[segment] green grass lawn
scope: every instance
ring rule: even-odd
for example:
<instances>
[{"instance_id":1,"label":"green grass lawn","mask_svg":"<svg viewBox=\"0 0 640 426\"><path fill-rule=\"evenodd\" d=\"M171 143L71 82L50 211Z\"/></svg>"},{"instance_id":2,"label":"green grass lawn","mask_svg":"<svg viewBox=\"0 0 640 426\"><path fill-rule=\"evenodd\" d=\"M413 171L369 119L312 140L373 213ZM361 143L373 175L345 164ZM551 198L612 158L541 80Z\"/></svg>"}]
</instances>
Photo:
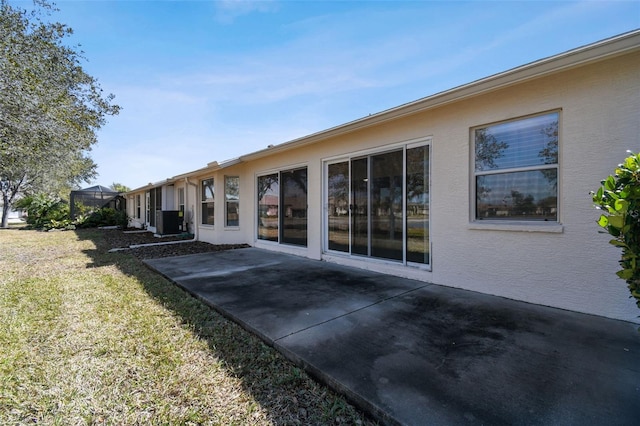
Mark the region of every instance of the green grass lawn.
<instances>
[{"instance_id":1,"label":"green grass lawn","mask_svg":"<svg viewBox=\"0 0 640 426\"><path fill-rule=\"evenodd\" d=\"M9 229L0 231L0 424L52 424L67 425L100 424L122 425L155 424L187 425L192 424L279 424L369 424L368 420L342 399L318 384L261 341L148 269L138 259L124 253L108 253L100 230L46 232Z\"/></svg>"}]
</instances>

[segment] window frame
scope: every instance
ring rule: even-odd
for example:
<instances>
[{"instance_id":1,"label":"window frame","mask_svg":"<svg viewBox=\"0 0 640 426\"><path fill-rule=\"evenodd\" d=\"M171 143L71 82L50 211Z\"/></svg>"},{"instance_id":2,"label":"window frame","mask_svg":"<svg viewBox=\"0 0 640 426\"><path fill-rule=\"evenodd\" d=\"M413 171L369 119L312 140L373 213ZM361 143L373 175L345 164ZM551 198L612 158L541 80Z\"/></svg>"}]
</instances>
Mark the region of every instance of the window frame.
<instances>
[{"instance_id":1,"label":"window frame","mask_svg":"<svg viewBox=\"0 0 640 426\"><path fill-rule=\"evenodd\" d=\"M469 229L484 229L507 230L535 232L563 232L561 221L561 159L562 137L562 109L554 109L536 113L476 126L470 128L470 149L469 153L470 159L470 200L470 218ZM478 130L491 128L497 126L548 116L556 115L557 121L557 158L555 163L549 163L488 169L489 170L476 170L476 135ZM481 176L495 176L544 170L556 170L555 195L556 199L555 212L555 220L542 217L538 219L510 217L500 218L489 217L485 218L478 217L477 178Z\"/></svg>"},{"instance_id":2,"label":"window frame","mask_svg":"<svg viewBox=\"0 0 640 426\"><path fill-rule=\"evenodd\" d=\"M214 177L210 177L201 180L200 185L200 192L201 216L200 225L207 226L215 226L215 181ZM211 189L211 193L212 197L207 199L206 195L205 184L207 182L211 182L211 184L206 186ZM204 214L205 205L208 210L210 204L213 211L213 215ZM211 217L211 222L207 221Z\"/></svg>"}]
</instances>

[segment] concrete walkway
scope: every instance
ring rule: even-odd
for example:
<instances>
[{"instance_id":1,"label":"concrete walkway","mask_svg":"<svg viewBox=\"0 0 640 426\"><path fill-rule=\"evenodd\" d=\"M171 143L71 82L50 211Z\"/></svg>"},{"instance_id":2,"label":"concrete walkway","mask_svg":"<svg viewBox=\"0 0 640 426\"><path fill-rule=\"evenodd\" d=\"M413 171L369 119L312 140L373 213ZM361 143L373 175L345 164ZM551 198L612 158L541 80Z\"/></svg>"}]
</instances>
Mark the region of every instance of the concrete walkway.
<instances>
[{"instance_id":1,"label":"concrete walkway","mask_svg":"<svg viewBox=\"0 0 640 426\"><path fill-rule=\"evenodd\" d=\"M486 424L551 425L639 425L640 418L640 335L635 324L565 311L420 282L253 248L145 261L149 266L256 334L314 376L384 423L414 425Z\"/></svg>"}]
</instances>

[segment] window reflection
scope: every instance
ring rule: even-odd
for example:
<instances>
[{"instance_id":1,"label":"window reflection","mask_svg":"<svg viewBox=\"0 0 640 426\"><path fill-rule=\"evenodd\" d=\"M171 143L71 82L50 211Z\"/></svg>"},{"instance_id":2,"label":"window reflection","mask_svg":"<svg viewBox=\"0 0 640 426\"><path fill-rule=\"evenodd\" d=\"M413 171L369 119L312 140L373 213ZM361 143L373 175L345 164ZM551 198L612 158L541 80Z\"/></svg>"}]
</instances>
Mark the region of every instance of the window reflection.
<instances>
[{"instance_id":1,"label":"window reflection","mask_svg":"<svg viewBox=\"0 0 640 426\"><path fill-rule=\"evenodd\" d=\"M351 254L369 255L369 235L368 214L369 210L368 205L368 158L351 160L351 171L352 175L351 184L351 217L352 221L351 226Z\"/></svg>"},{"instance_id":2,"label":"window reflection","mask_svg":"<svg viewBox=\"0 0 640 426\"><path fill-rule=\"evenodd\" d=\"M476 185L477 189L477 216L481 219L542 220L557 220L557 195L555 187L549 183L549 176L553 174L552 180L556 181L557 169L545 170L546 171L530 171L478 176Z\"/></svg>"},{"instance_id":3,"label":"window reflection","mask_svg":"<svg viewBox=\"0 0 640 426\"><path fill-rule=\"evenodd\" d=\"M328 165L328 249L345 252L349 252L349 164L347 161Z\"/></svg>"},{"instance_id":4,"label":"window reflection","mask_svg":"<svg viewBox=\"0 0 640 426\"><path fill-rule=\"evenodd\" d=\"M407 150L407 173L406 177L407 181L406 194L407 199L406 203L407 209L407 235L406 239L407 243L407 261L425 264L429 264L429 155L428 146L421 146Z\"/></svg>"},{"instance_id":5,"label":"window reflection","mask_svg":"<svg viewBox=\"0 0 640 426\"><path fill-rule=\"evenodd\" d=\"M279 186L278 173L258 177L257 181L258 187L258 239L278 242L279 214Z\"/></svg>"},{"instance_id":6,"label":"window reflection","mask_svg":"<svg viewBox=\"0 0 640 426\"><path fill-rule=\"evenodd\" d=\"M291 244L307 246L307 168L290 171L281 172L282 210L282 219L281 242Z\"/></svg>"},{"instance_id":7,"label":"window reflection","mask_svg":"<svg viewBox=\"0 0 640 426\"><path fill-rule=\"evenodd\" d=\"M559 113L551 113L479 128L475 132L475 161L476 219L515 220L530 220L557 221L558 135Z\"/></svg>"},{"instance_id":8,"label":"window reflection","mask_svg":"<svg viewBox=\"0 0 640 426\"><path fill-rule=\"evenodd\" d=\"M372 184L370 189L371 207L371 256L399 260L403 260L403 208L402 204L403 166L403 151L396 151L388 153L377 155L371 157L371 174Z\"/></svg>"},{"instance_id":9,"label":"window reflection","mask_svg":"<svg viewBox=\"0 0 640 426\"><path fill-rule=\"evenodd\" d=\"M328 249L358 255L416 263L429 264L429 149L428 144L408 149L386 152L334 163L327 165L327 207Z\"/></svg>"},{"instance_id":10,"label":"window reflection","mask_svg":"<svg viewBox=\"0 0 640 426\"><path fill-rule=\"evenodd\" d=\"M201 216L202 224L209 225L214 225L215 209L214 186L214 178L202 180L201 203L202 201L201 210Z\"/></svg>"},{"instance_id":11,"label":"window reflection","mask_svg":"<svg viewBox=\"0 0 640 426\"><path fill-rule=\"evenodd\" d=\"M239 176L225 176L225 199L226 207L225 211L226 219L226 226L230 227L233 226L239 226Z\"/></svg>"}]
</instances>

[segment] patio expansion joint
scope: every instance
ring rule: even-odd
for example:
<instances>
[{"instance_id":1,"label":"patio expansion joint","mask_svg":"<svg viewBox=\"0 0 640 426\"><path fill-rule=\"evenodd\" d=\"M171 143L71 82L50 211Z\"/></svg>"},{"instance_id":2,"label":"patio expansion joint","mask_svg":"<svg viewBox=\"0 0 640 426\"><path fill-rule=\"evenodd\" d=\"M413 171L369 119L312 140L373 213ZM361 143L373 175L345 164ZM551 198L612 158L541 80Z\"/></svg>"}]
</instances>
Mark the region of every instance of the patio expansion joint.
<instances>
[{"instance_id":1,"label":"patio expansion joint","mask_svg":"<svg viewBox=\"0 0 640 426\"><path fill-rule=\"evenodd\" d=\"M371 307L382 303L405 295L413 292L435 285L431 283L427 283L420 286L376 301L376 302L367 305L342 314L324 321L319 322L298 330L292 332L274 339L273 343L279 342L281 340L291 336L311 329L331 322L342 318L363 310L367 309Z\"/></svg>"}]
</instances>

